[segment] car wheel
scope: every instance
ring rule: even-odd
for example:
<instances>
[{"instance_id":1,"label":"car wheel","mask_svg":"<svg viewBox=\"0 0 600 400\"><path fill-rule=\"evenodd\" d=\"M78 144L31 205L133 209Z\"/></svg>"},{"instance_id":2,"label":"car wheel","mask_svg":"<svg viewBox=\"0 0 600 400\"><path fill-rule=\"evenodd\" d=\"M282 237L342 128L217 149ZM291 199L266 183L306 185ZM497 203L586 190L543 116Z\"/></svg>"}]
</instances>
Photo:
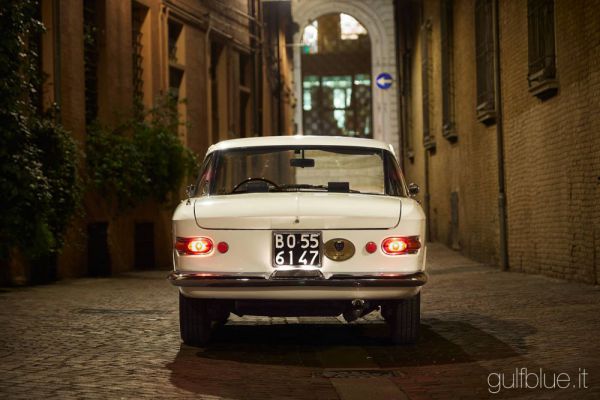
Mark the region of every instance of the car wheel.
<instances>
[{"instance_id":1,"label":"car wheel","mask_svg":"<svg viewBox=\"0 0 600 400\"><path fill-rule=\"evenodd\" d=\"M211 322L206 305L206 301L202 299L190 298L183 296L180 292L179 297L180 331L181 337L185 344L193 346L200 346L205 345L209 341L211 330Z\"/></svg>"},{"instance_id":2,"label":"car wheel","mask_svg":"<svg viewBox=\"0 0 600 400\"><path fill-rule=\"evenodd\" d=\"M420 293L413 297L393 302L389 307L386 320L389 324L391 329L391 339L396 344L410 344L415 343L418 337L420 322Z\"/></svg>"}]
</instances>

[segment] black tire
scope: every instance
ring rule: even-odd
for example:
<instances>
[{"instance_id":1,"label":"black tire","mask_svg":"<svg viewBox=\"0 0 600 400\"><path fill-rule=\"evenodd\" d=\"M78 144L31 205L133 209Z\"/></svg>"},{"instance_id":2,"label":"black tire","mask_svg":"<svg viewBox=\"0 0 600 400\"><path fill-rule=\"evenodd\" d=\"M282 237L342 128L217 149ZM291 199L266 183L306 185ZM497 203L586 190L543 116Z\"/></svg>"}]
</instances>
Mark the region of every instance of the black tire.
<instances>
[{"instance_id":1,"label":"black tire","mask_svg":"<svg viewBox=\"0 0 600 400\"><path fill-rule=\"evenodd\" d=\"M391 330L391 339L396 344L412 344L416 342L419 334L420 318L420 293L415 296L410 298L397 301L392 303L389 310L389 318L386 319L390 326Z\"/></svg>"},{"instance_id":2,"label":"black tire","mask_svg":"<svg viewBox=\"0 0 600 400\"><path fill-rule=\"evenodd\" d=\"M185 297L180 292L179 297L180 335L185 344L193 346L203 346L209 342L211 331L211 319L209 318L206 301L202 299L190 298Z\"/></svg>"}]
</instances>

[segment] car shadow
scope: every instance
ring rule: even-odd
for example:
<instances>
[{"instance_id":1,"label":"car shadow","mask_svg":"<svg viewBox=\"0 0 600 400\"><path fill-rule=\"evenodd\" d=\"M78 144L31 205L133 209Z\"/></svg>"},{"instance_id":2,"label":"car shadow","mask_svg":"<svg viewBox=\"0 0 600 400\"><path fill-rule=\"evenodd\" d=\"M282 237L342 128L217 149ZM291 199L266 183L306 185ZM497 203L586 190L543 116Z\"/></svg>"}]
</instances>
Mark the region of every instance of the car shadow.
<instances>
[{"instance_id":1,"label":"car shadow","mask_svg":"<svg viewBox=\"0 0 600 400\"><path fill-rule=\"evenodd\" d=\"M221 378L216 371L222 366L247 387L248 381L253 381L254 377L263 373L289 375L291 371L310 371L314 385L316 377L323 380L322 373L326 370L354 370L395 369L436 365L468 363L475 366L480 361L508 358L519 355L520 350L506 343L495 336L464 321L451 321L435 319L423 319L420 328L420 338L416 344L403 346L394 345L388 340L389 329L385 323L351 324L303 324L255 325L227 324L216 329L210 344L202 349L182 345L174 361L166 365L171 373L171 383L180 388L191 392L244 397L247 392L234 385L226 388L215 383ZM533 330L528 326L521 326L521 333L530 334Z\"/></svg>"},{"instance_id":2,"label":"car shadow","mask_svg":"<svg viewBox=\"0 0 600 400\"><path fill-rule=\"evenodd\" d=\"M406 366L469 362L511 357L518 354L515 349L495 337L465 322L459 321L441 321L436 319L423 321L420 328L420 338L415 345L395 346L389 339L389 327L383 323L357 324L305 324L283 325L224 325L215 330L212 343L197 353L199 358L227 360L245 363L277 365L291 365L333 368L359 368L375 364L381 367L388 368ZM444 336L444 332L450 332L453 337L461 339L458 344Z\"/></svg>"}]
</instances>

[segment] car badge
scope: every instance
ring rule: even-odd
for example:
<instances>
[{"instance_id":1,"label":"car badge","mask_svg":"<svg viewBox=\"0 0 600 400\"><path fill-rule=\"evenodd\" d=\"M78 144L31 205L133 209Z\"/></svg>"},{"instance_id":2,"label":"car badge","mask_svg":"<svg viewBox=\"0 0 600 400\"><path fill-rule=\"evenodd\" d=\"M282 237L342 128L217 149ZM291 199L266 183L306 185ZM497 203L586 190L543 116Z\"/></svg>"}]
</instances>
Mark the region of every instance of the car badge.
<instances>
[{"instance_id":1,"label":"car badge","mask_svg":"<svg viewBox=\"0 0 600 400\"><path fill-rule=\"evenodd\" d=\"M352 242L346 239L340 238L336 238L330 240L325 243L325 256L334 261L342 261L346 260L350 258L354 255L355 251L355 247Z\"/></svg>"}]
</instances>

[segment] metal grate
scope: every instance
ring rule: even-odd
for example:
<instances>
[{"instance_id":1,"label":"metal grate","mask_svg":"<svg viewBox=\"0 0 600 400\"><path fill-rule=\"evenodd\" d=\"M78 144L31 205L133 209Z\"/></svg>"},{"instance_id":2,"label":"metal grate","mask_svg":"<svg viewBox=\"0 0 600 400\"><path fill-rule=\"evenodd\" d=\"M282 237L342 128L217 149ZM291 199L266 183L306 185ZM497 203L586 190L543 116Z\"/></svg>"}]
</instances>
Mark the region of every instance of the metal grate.
<instances>
[{"instance_id":1,"label":"metal grate","mask_svg":"<svg viewBox=\"0 0 600 400\"><path fill-rule=\"evenodd\" d=\"M386 377L401 376L400 373L392 370L370 369L349 369L345 370L327 370L322 372L319 376L326 378L340 378L344 379L353 378L365 378Z\"/></svg>"},{"instance_id":2,"label":"metal grate","mask_svg":"<svg viewBox=\"0 0 600 400\"><path fill-rule=\"evenodd\" d=\"M335 12L318 18L315 22L318 30L316 52L303 53L301 57L303 93L302 97L303 117L303 129L306 134L356 136L354 137L372 137L372 112L371 45L369 35L363 27L348 17ZM350 33L345 31L351 24L356 30Z\"/></svg>"},{"instance_id":3,"label":"metal grate","mask_svg":"<svg viewBox=\"0 0 600 400\"><path fill-rule=\"evenodd\" d=\"M327 76L310 75L304 77L304 87L303 124L306 135L341 135L363 137L372 137L371 126L371 82L368 74L353 74L351 75ZM340 97L335 96L344 91L344 101L340 102Z\"/></svg>"}]
</instances>

